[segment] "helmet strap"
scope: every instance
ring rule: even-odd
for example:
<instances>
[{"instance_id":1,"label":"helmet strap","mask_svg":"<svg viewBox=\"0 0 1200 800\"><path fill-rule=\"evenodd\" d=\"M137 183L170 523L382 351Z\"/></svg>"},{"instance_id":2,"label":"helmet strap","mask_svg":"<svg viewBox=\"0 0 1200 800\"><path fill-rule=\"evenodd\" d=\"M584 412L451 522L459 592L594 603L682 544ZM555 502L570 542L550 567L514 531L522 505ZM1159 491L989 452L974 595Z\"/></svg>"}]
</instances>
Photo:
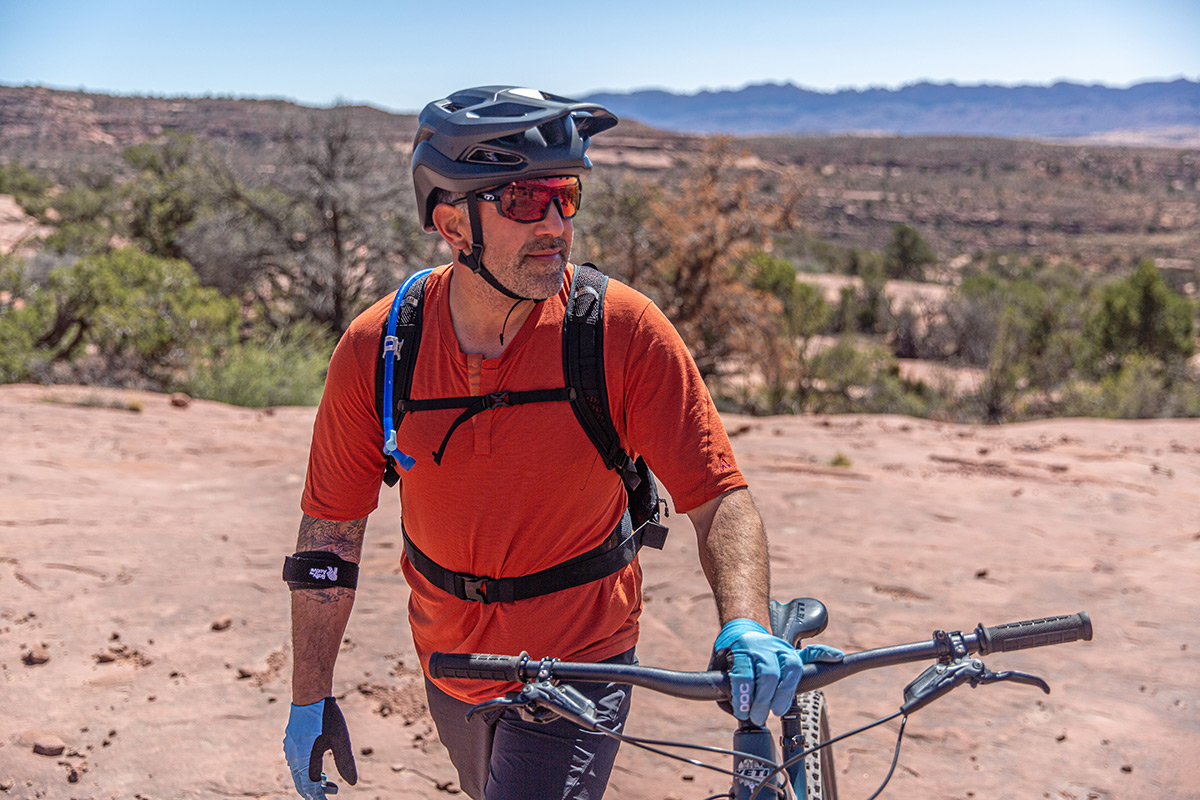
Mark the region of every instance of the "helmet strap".
<instances>
[{"instance_id":1,"label":"helmet strap","mask_svg":"<svg viewBox=\"0 0 1200 800\"><path fill-rule=\"evenodd\" d=\"M504 295L517 301L537 301L537 299L519 295L503 285L483 263L482 258L484 250L482 228L478 207L478 202L474 192L469 192L467 196L468 213L472 232L472 245L469 253L465 250L459 250L458 255L459 259L475 273L480 276L495 289Z\"/></svg>"}]
</instances>

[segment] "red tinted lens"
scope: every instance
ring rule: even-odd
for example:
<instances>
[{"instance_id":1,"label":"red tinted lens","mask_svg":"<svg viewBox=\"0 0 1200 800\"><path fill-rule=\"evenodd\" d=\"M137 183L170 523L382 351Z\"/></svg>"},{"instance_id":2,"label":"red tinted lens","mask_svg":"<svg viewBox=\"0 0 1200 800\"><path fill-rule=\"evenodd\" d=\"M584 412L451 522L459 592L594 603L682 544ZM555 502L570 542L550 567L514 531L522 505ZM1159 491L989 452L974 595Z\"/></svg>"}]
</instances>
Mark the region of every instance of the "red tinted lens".
<instances>
[{"instance_id":1,"label":"red tinted lens","mask_svg":"<svg viewBox=\"0 0 1200 800\"><path fill-rule=\"evenodd\" d=\"M501 190L499 200L499 209L502 215L511 220L522 222L537 222L545 218L550 204L553 200L558 200L563 219L572 217L578 212L581 196L581 181L576 177L556 177L550 178L516 181L507 185Z\"/></svg>"}]
</instances>

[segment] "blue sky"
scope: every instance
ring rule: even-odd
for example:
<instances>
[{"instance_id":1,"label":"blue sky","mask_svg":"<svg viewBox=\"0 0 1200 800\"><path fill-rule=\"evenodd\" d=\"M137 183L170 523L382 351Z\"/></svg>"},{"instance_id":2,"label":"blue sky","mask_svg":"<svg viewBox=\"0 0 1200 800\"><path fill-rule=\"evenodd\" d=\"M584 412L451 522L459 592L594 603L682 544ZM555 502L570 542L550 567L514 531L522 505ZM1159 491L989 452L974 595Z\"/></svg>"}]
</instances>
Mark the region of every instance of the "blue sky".
<instances>
[{"instance_id":1,"label":"blue sky","mask_svg":"<svg viewBox=\"0 0 1200 800\"><path fill-rule=\"evenodd\" d=\"M529 85L566 95L654 87L688 92L772 81L819 89L897 87L922 80L971 84L1048 84L1060 79L1123 86L1149 79L1200 78L1200 3L1195 0L1130 0L970 2L764 1L695 0L671 4L624 0L590 3L476 2L371 2L367 0L266 2L214 0L202 4L143 0L0 0L0 83L140 94L282 97L317 106L339 101L362 102L393 110L412 110L459 87L493 83Z\"/></svg>"}]
</instances>

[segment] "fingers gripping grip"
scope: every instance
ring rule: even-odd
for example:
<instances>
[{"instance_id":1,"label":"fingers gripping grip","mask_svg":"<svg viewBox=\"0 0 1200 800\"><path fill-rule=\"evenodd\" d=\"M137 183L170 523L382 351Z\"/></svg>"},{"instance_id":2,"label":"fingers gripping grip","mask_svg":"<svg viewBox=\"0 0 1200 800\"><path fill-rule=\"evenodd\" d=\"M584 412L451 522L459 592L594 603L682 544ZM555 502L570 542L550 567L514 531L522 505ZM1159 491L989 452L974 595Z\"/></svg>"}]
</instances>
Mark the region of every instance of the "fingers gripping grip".
<instances>
[{"instance_id":1,"label":"fingers gripping grip","mask_svg":"<svg viewBox=\"0 0 1200 800\"><path fill-rule=\"evenodd\" d=\"M1078 640L1090 641L1092 637L1092 624L1086 611L1073 614L1004 624L991 627L978 626L976 632L980 645L980 652L985 655L995 652L1002 652L1070 642Z\"/></svg>"},{"instance_id":2,"label":"fingers gripping grip","mask_svg":"<svg viewBox=\"0 0 1200 800\"><path fill-rule=\"evenodd\" d=\"M520 657L497 655L440 653L434 652L429 661L429 673L432 678L455 678L511 681L520 681L519 666L524 659Z\"/></svg>"}]
</instances>

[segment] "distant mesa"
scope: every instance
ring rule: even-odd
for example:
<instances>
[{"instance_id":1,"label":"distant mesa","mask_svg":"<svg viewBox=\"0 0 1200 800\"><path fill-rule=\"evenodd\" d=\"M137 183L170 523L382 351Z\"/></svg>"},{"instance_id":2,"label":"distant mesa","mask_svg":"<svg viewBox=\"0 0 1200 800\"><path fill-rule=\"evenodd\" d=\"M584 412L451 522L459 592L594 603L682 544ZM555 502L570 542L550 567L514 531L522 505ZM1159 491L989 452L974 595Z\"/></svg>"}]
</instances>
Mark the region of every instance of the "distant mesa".
<instances>
[{"instance_id":1,"label":"distant mesa","mask_svg":"<svg viewBox=\"0 0 1200 800\"><path fill-rule=\"evenodd\" d=\"M1169 82L1147 82L1124 88L1062 83L1046 86L1007 86L919 83L896 89L851 89L834 92L813 91L790 84L763 83L732 90L680 94L659 90L593 94L584 99L603 104L617 114L663 130L696 134L722 133L740 136L773 135L823 135L853 133L1047 138L1126 137L1150 145L1147 135L1161 131L1166 145L1193 146L1200 142L1200 82L1180 78Z\"/></svg>"}]
</instances>

